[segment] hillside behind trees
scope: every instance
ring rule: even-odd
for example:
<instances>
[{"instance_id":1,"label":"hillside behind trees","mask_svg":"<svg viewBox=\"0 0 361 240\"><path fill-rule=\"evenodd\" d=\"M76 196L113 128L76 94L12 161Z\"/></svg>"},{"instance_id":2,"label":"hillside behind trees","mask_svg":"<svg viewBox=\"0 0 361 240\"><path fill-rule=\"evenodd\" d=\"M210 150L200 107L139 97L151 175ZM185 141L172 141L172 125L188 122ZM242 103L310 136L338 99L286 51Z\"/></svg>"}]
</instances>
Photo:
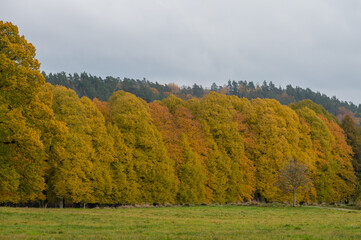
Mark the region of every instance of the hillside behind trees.
<instances>
[{"instance_id":1,"label":"hillside behind trees","mask_svg":"<svg viewBox=\"0 0 361 240\"><path fill-rule=\"evenodd\" d=\"M102 78L86 73L76 74L66 74L65 72L57 73L48 73L43 72L46 81L54 85L61 85L74 90L80 97L85 96L91 99L95 97L103 101L107 101L113 92L120 90L132 93L148 102L156 100L161 100L172 94L184 100L194 97L201 98L210 91L214 91L228 95L234 95L242 98L244 97L250 100L257 98L266 98L275 99L282 104L286 105L308 99L323 106L326 110L335 116L341 121L347 115L353 118L354 122L359 126L361 118L361 105L356 105L351 102L341 101L334 96L330 97L319 92L315 92L308 88L294 87L288 84L285 88L277 87L271 82L264 81L261 86L251 81L228 81L228 83L222 86L218 86L214 83L208 88L203 88L201 85L193 84L193 86L179 86L173 83L165 84L154 83L145 79L140 80L127 78L122 79L111 77Z\"/></svg>"}]
</instances>

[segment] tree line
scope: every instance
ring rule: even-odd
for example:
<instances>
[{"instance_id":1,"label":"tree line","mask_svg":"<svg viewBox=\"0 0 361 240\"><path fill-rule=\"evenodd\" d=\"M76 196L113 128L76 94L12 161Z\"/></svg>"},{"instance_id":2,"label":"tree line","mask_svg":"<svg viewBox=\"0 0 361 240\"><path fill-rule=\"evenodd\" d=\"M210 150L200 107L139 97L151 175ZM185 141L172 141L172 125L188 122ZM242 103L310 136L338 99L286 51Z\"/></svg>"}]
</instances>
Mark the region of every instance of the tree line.
<instances>
[{"instance_id":1,"label":"tree line","mask_svg":"<svg viewBox=\"0 0 361 240\"><path fill-rule=\"evenodd\" d=\"M334 115L341 121L347 115L351 116L357 125L360 125L361 109L361 105L358 106L351 102L341 101L334 96L330 97L319 92L315 92L308 88L294 87L288 84L285 88L277 87L271 82L268 83L265 81L260 85L250 81L228 81L228 83L222 86L218 86L214 82L209 89L201 87L202 85L193 84L193 86L179 86L173 83L165 84L154 83L146 79L140 80L127 78L121 79L108 76L104 79L84 72L80 74L66 74L65 72L55 73L48 73L42 72L47 82L53 85L61 85L74 90L80 97L85 96L91 99L95 97L103 101L107 101L113 92L120 90L132 93L148 102L156 100L161 100L172 94L184 100L190 99L194 97L200 98L209 93L209 91L213 91L228 95L233 95L251 100L257 98L266 98L275 99L282 104L286 105L308 99L323 106L327 111Z\"/></svg>"},{"instance_id":2,"label":"tree line","mask_svg":"<svg viewBox=\"0 0 361 240\"><path fill-rule=\"evenodd\" d=\"M200 98L182 99L172 94L165 98L148 103L141 98L122 90L113 92L107 101L102 101L97 98L79 97L75 91L63 86L47 84L39 70L40 64L35 58L35 48L18 34L18 28L10 23L0 22L0 91L0 203L22 203L37 202L54 204L137 204L141 203L156 204L172 203L176 204L225 203L248 201L254 199L262 201L288 201L293 197L284 193L278 183L281 169L292 159L307 167L311 183L297 194L297 200L307 202L346 202L358 199L360 176L359 134L352 118L347 116L340 127L338 120L321 106L309 100L302 101L285 106L273 99L247 99L212 91Z\"/></svg>"}]
</instances>

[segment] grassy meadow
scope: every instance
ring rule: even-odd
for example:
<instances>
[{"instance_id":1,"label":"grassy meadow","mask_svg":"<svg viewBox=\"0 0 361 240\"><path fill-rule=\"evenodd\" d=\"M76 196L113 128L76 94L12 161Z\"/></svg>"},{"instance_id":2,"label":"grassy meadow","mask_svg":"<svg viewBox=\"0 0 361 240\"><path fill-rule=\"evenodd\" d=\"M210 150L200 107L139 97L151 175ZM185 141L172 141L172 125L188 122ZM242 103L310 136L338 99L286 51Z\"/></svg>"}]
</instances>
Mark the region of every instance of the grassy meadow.
<instances>
[{"instance_id":1,"label":"grassy meadow","mask_svg":"<svg viewBox=\"0 0 361 240\"><path fill-rule=\"evenodd\" d=\"M290 207L264 206L198 206L194 207L163 207L108 209L77 209L71 208L65 209L14 208L0 207L0 239L7 239L361 239L361 211L311 207L300 207L294 208Z\"/></svg>"}]
</instances>

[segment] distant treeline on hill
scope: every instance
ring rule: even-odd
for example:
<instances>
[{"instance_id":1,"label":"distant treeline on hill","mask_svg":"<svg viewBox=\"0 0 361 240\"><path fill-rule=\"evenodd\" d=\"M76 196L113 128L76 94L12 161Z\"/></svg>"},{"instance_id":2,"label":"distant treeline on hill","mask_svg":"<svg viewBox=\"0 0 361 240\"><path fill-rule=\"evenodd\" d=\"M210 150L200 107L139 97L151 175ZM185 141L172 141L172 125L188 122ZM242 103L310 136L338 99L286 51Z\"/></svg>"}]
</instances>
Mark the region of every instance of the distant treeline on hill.
<instances>
[{"instance_id":1,"label":"distant treeline on hill","mask_svg":"<svg viewBox=\"0 0 361 240\"><path fill-rule=\"evenodd\" d=\"M108 76L104 79L84 72L80 74L68 74L64 72L47 74L42 72L47 82L56 85L61 85L74 90L80 97L85 96L91 99L97 98L103 101L107 101L114 91L122 90L131 93L149 102L156 100L161 100L172 94L184 100L194 97L201 98L210 91L214 91L228 95L233 95L250 99L260 98L262 99L266 98L275 99L284 105L301 101L302 100L309 99L316 103L321 105L329 112L335 116L341 121L346 115L350 115L358 126L360 124L361 110L361 103L357 106L351 102L341 101L334 96L330 97L319 92L315 92L308 88L294 87L288 84L285 89L274 85L271 80L268 84L265 80L262 85L255 84L251 81L228 81L228 85L217 86L214 82L210 89L204 88L200 85L195 84L191 87L187 86L180 87L173 83L167 84L160 84L157 82L153 83L145 79L141 80L127 78L121 79Z\"/></svg>"}]
</instances>

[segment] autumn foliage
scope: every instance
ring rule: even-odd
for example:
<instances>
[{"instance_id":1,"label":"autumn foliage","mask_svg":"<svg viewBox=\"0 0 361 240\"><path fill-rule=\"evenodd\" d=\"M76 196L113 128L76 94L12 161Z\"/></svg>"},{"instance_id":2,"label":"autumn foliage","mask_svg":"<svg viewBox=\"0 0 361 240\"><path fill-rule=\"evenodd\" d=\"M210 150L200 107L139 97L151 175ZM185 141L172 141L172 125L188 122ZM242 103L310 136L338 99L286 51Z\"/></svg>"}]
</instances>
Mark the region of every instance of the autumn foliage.
<instances>
[{"instance_id":1,"label":"autumn foliage","mask_svg":"<svg viewBox=\"0 0 361 240\"><path fill-rule=\"evenodd\" d=\"M289 201L292 197L284 194L278 183L280 173L289 159L297 159L308 170L310 182L305 190L298 193L297 200L308 202L332 202L349 201L354 194L357 183L354 166L359 170L359 162L352 159L355 148L350 140L355 132L351 125L346 136L337 119L320 106L310 101L304 101L288 106L282 105L275 100L265 99L247 100L212 92L199 99L182 100L172 95L161 101L148 103L132 94L121 91L115 92L106 103L97 99L79 98L75 91L59 86L53 86L45 82L39 71L40 64L35 58L35 48L18 34L17 26L0 21L0 203L16 203L36 201L49 202L112 204L163 203L189 204L242 202L254 199L265 201ZM171 91L178 91L174 85Z\"/></svg>"}]
</instances>

